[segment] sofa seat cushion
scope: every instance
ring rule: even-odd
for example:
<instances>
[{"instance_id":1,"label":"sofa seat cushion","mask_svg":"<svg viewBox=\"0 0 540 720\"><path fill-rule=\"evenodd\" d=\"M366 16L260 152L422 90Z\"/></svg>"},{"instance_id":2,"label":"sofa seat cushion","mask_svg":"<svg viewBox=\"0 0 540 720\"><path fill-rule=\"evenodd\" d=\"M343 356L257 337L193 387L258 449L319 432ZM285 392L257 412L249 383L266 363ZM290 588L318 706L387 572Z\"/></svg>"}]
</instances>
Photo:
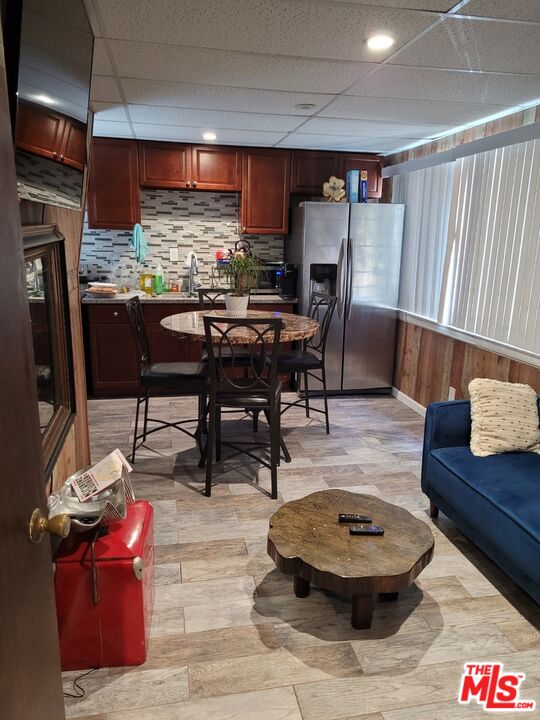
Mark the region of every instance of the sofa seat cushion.
<instances>
[{"instance_id":1,"label":"sofa seat cushion","mask_svg":"<svg viewBox=\"0 0 540 720\"><path fill-rule=\"evenodd\" d=\"M532 452L510 453L483 458L474 456L468 447L460 446L432 450L431 455L456 478L456 482L464 483L517 525L533 539L540 544L540 455ZM443 484L450 482L447 477L433 477L433 487L445 498L448 494ZM493 533L501 532L504 537L505 529L493 527Z\"/></svg>"}]
</instances>

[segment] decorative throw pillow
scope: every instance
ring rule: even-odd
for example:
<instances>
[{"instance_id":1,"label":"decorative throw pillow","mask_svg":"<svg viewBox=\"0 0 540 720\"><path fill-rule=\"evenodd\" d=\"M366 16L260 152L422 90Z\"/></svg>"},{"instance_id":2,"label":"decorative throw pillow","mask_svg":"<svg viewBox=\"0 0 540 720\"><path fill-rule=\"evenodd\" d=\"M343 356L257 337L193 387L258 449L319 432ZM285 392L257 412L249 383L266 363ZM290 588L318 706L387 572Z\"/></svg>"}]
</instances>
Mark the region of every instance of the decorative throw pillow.
<instances>
[{"instance_id":1,"label":"decorative throw pillow","mask_svg":"<svg viewBox=\"0 0 540 720\"><path fill-rule=\"evenodd\" d=\"M478 378L469 382L472 426L470 448L474 455L482 457L504 452L531 451L540 453L540 425L536 393L529 385L503 382L495 380Z\"/></svg>"}]
</instances>

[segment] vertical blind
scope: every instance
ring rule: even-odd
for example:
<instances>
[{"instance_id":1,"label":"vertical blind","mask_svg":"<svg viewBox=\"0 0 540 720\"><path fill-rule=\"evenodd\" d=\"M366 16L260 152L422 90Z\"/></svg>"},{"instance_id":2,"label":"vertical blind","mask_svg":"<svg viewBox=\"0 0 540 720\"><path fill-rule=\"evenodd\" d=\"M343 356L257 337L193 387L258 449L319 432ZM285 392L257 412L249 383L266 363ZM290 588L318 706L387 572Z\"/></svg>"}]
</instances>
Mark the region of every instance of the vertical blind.
<instances>
[{"instance_id":1,"label":"vertical blind","mask_svg":"<svg viewBox=\"0 0 540 720\"><path fill-rule=\"evenodd\" d=\"M394 177L393 190L393 202L406 204L405 213L399 307L409 312L437 321L447 239L448 223L450 208L454 162L441 165L416 171L406 175L398 175Z\"/></svg>"},{"instance_id":2,"label":"vertical blind","mask_svg":"<svg viewBox=\"0 0 540 720\"><path fill-rule=\"evenodd\" d=\"M540 141L534 140L464 158L456 162L442 285L439 307L439 321L444 324L525 350L540 354L540 197Z\"/></svg>"}]
</instances>

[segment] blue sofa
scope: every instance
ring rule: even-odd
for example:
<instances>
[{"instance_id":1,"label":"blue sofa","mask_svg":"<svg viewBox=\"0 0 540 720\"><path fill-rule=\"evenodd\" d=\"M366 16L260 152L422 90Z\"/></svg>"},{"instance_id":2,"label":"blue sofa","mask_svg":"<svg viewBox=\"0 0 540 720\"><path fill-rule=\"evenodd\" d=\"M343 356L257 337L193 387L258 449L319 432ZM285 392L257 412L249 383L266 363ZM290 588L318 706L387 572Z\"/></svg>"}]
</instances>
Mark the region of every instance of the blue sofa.
<instances>
[{"instance_id":1,"label":"blue sofa","mask_svg":"<svg viewBox=\"0 0 540 720\"><path fill-rule=\"evenodd\" d=\"M432 516L436 516L439 509L458 526L463 533L480 548L503 570L536 601L540 604L540 454L527 452L500 454L483 458L474 456L469 449L471 424L469 400L432 403L428 408L426 416L422 468L422 490L430 499Z\"/></svg>"}]
</instances>

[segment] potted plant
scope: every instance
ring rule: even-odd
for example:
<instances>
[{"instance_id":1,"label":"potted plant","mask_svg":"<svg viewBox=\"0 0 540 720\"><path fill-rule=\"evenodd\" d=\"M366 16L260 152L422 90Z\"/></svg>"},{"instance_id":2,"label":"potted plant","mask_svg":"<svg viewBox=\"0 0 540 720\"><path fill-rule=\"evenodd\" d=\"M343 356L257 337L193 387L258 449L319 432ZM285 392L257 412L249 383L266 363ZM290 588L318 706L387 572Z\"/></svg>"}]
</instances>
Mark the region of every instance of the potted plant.
<instances>
[{"instance_id":1,"label":"potted plant","mask_svg":"<svg viewBox=\"0 0 540 720\"><path fill-rule=\"evenodd\" d=\"M236 251L224 269L224 275L229 279L233 292L225 296L225 301L227 310L242 312L246 311L249 303L249 293L257 284L261 271L261 261L255 256L242 251Z\"/></svg>"}]
</instances>

